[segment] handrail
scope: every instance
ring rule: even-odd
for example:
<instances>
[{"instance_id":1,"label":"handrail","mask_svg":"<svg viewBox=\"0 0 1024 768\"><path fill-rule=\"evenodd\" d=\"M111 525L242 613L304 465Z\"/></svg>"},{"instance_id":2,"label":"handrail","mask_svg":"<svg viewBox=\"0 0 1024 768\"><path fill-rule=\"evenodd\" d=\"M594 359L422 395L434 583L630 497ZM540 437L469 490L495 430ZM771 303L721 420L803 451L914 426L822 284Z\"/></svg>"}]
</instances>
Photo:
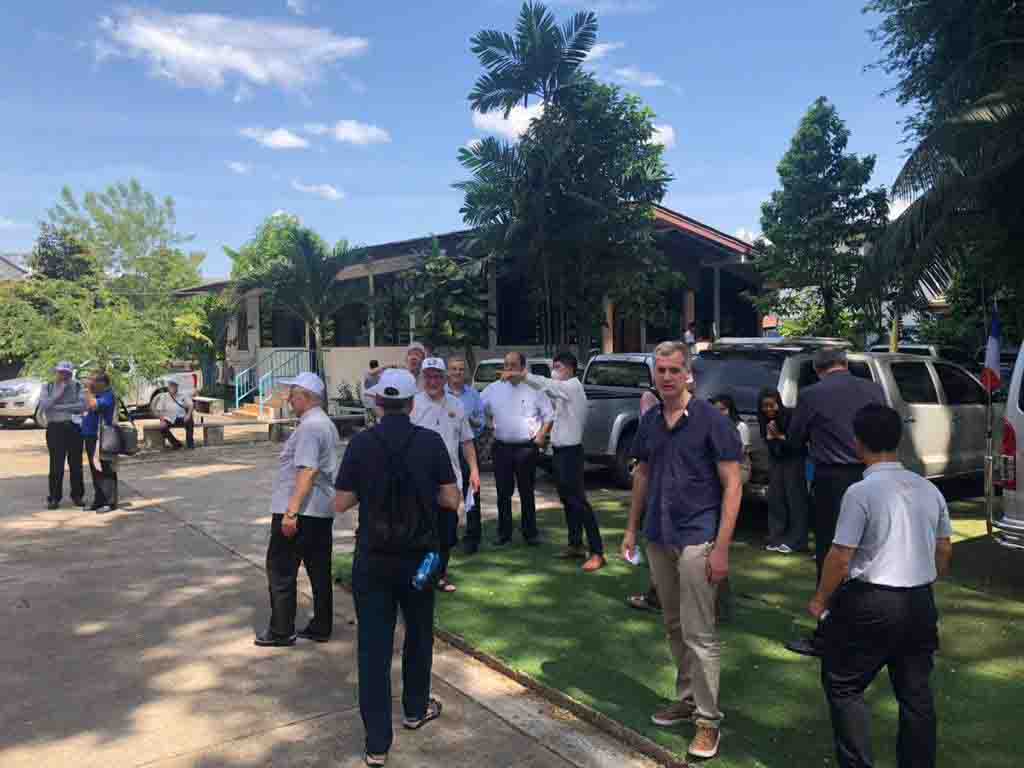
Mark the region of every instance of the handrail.
<instances>
[{"instance_id":1,"label":"handrail","mask_svg":"<svg viewBox=\"0 0 1024 768\"><path fill-rule=\"evenodd\" d=\"M275 350L284 353L276 363L270 366L269 370L260 377L258 386L259 392L258 400L261 414L264 406L270 398L277 383L280 379L293 377L308 370L308 350Z\"/></svg>"},{"instance_id":2,"label":"handrail","mask_svg":"<svg viewBox=\"0 0 1024 768\"><path fill-rule=\"evenodd\" d=\"M282 347L268 349L265 354L259 355L255 363L235 376L235 408L238 409L244 401L252 395L259 393L261 377L260 371L273 370L279 363L274 362L279 358L286 355L292 356L307 353L306 349L297 347L293 348Z\"/></svg>"}]
</instances>

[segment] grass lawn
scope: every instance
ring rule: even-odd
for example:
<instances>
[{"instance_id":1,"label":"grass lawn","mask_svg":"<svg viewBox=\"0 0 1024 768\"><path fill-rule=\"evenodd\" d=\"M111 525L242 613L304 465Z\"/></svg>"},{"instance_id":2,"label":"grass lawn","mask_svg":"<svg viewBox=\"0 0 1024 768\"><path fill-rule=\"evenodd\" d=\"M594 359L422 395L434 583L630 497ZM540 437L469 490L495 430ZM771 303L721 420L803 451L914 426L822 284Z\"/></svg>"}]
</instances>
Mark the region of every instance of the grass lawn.
<instances>
[{"instance_id":1,"label":"grass lawn","mask_svg":"<svg viewBox=\"0 0 1024 768\"><path fill-rule=\"evenodd\" d=\"M693 727L662 729L650 725L649 715L673 693L675 673L659 617L629 609L622 600L627 593L644 590L649 572L612 557L603 571L589 576L553 557L566 537L561 509L538 512L546 544L535 549L516 545L496 551L486 546L494 534L493 523L484 530L485 549L471 559L455 555L451 571L460 591L438 598L437 624L518 670L611 717L683 756ZM812 627L805 608L814 579L813 562L807 557L774 555L759 550L760 535L747 522L733 551L731 583L735 597L734 617L723 628L722 706L726 714L722 752L715 766L819 766L835 764L827 710L820 686L818 662L785 652L782 642ZM1003 551L986 539L980 503L969 501L954 504L955 529L954 580L937 586L942 644L933 678L939 717L939 765L1009 768L1022 764L1012 736L1024 713L1024 557ZM874 736L878 766L894 766L897 708L884 673L868 693L874 712ZM592 492L609 552L618 551L627 515L621 494ZM335 569L347 580L352 556L336 557Z\"/></svg>"}]
</instances>

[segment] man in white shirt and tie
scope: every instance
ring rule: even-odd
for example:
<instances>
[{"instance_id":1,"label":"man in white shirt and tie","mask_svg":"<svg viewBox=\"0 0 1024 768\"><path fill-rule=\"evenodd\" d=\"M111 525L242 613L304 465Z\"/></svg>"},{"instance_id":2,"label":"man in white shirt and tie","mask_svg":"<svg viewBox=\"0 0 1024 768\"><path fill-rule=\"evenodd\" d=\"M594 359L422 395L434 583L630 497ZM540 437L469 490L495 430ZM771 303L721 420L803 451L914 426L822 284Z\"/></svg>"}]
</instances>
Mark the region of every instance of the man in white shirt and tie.
<instances>
[{"instance_id":1,"label":"man in white shirt and tie","mask_svg":"<svg viewBox=\"0 0 1024 768\"><path fill-rule=\"evenodd\" d=\"M505 356L502 379L491 384L483 391L482 398L487 416L492 420L495 438L494 449L494 469L498 498L499 532L494 546L502 546L510 542L512 535L512 494L518 488L521 506L521 527L523 538L528 545L539 545L539 533L537 527L534 488L538 455L552 426L553 412L550 399L544 394L526 384L526 356L520 352L511 352Z\"/></svg>"},{"instance_id":2,"label":"man in white shirt and tie","mask_svg":"<svg viewBox=\"0 0 1024 768\"><path fill-rule=\"evenodd\" d=\"M582 382L578 379L578 359L570 352L562 352L553 359L552 379L531 374L525 378L528 385L547 394L554 403L554 426L552 432L553 460L559 495L565 510L568 532L568 547L559 555L564 559L585 560L581 570L590 573L598 570L606 564L602 539L594 511L587 499L584 484L584 464L583 435L587 414L587 399ZM583 544L583 531L586 531L590 554L589 558Z\"/></svg>"},{"instance_id":3,"label":"man in white shirt and tie","mask_svg":"<svg viewBox=\"0 0 1024 768\"><path fill-rule=\"evenodd\" d=\"M168 389L155 398L152 408L153 414L159 417L162 436L171 446L175 450L181 449L182 445L172 433L172 427L180 426L185 428L186 438L186 445L189 450L194 449L194 406L191 398L178 392L178 383L172 379L168 384Z\"/></svg>"}]
</instances>

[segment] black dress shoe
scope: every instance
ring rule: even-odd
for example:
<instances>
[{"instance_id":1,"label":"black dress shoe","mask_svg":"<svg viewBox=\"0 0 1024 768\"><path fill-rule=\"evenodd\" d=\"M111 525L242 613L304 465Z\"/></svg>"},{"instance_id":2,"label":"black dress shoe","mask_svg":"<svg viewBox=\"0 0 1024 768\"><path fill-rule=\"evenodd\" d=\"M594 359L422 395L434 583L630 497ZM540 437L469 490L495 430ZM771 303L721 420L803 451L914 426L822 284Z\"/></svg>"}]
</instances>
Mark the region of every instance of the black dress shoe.
<instances>
[{"instance_id":1,"label":"black dress shoe","mask_svg":"<svg viewBox=\"0 0 1024 768\"><path fill-rule=\"evenodd\" d=\"M536 536L532 538L525 539L525 543L527 546L534 547L541 545L541 540L539 536Z\"/></svg>"},{"instance_id":2,"label":"black dress shoe","mask_svg":"<svg viewBox=\"0 0 1024 768\"><path fill-rule=\"evenodd\" d=\"M54 510L58 509L59 505L59 501L47 500L47 510Z\"/></svg>"},{"instance_id":3,"label":"black dress shoe","mask_svg":"<svg viewBox=\"0 0 1024 768\"><path fill-rule=\"evenodd\" d=\"M505 546L511 543L511 537L505 538L499 537L492 542L493 546L500 547Z\"/></svg>"},{"instance_id":4,"label":"black dress shoe","mask_svg":"<svg viewBox=\"0 0 1024 768\"><path fill-rule=\"evenodd\" d=\"M463 541L463 553L468 556L476 554L479 550L479 542L467 539Z\"/></svg>"},{"instance_id":5,"label":"black dress shoe","mask_svg":"<svg viewBox=\"0 0 1024 768\"><path fill-rule=\"evenodd\" d=\"M266 647L282 647L293 646L296 642L296 634L290 636L284 637L274 634L268 629L263 632L256 635L254 642L255 646Z\"/></svg>"},{"instance_id":6,"label":"black dress shoe","mask_svg":"<svg viewBox=\"0 0 1024 768\"><path fill-rule=\"evenodd\" d=\"M820 639L813 635L795 639L786 643L785 646L791 652L801 655L813 657L820 657L824 655L824 644Z\"/></svg>"},{"instance_id":7,"label":"black dress shoe","mask_svg":"<svg viewBox=\"0 0 1024 768\"><path fill-rule=\"evenodd\" d=\"M81 508L85 508L88 504L84 498L73 498L72 501L74 506Z\"/></svg>"},{"instance_id":8,"label":"black dress shoe","mask_svg":"<svg viewBox=\"0 0 1024 768\"><path fill-rule=\"evenodd\" d=\"M329 641L330 637L330 633L325 634L311 630L309 626L298 632L297 637L320 643L325 643Z\"/></svg>"}]
</instances>

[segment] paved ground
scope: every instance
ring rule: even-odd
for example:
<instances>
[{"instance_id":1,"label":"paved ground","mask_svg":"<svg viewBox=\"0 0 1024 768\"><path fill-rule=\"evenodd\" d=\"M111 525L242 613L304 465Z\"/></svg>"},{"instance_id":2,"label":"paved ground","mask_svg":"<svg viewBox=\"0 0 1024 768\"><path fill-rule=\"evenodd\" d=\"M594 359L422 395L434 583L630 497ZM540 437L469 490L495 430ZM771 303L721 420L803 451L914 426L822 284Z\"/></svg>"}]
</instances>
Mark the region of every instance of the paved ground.
<instances>
[{"instance_id":1,"label":"paved ground","mask_svg":"<svg viewBox=\"0 0 1024 768\"><path fill-rule=\"evenodd\" d=\"M121 467L122 495L132 507L102 516L66 507L50 513L44 509L46 457L40 430L0 430L0 623L7 635L0 649L0 764L5 768L43 768L103 766L360 766L363 733L358 711L351 599L340 589L336 594L336 637L331 643L268 651L252 646L252 634L267 621L268 603L262 566L268 527L266 504L276 462L276 447L268 444L159 455L125 461ZM652 765L594 729L556 710L512 682L456 652L440 648L435 658L435 693L446 702L445 719L417 734L397 733L391 765L408 768L479 766L627 767ZM335 526L338 545L351 546L351 525L348 519ZM300 613L308 611L309 599L301 600Z\"/></svg>"}]
</instances>

